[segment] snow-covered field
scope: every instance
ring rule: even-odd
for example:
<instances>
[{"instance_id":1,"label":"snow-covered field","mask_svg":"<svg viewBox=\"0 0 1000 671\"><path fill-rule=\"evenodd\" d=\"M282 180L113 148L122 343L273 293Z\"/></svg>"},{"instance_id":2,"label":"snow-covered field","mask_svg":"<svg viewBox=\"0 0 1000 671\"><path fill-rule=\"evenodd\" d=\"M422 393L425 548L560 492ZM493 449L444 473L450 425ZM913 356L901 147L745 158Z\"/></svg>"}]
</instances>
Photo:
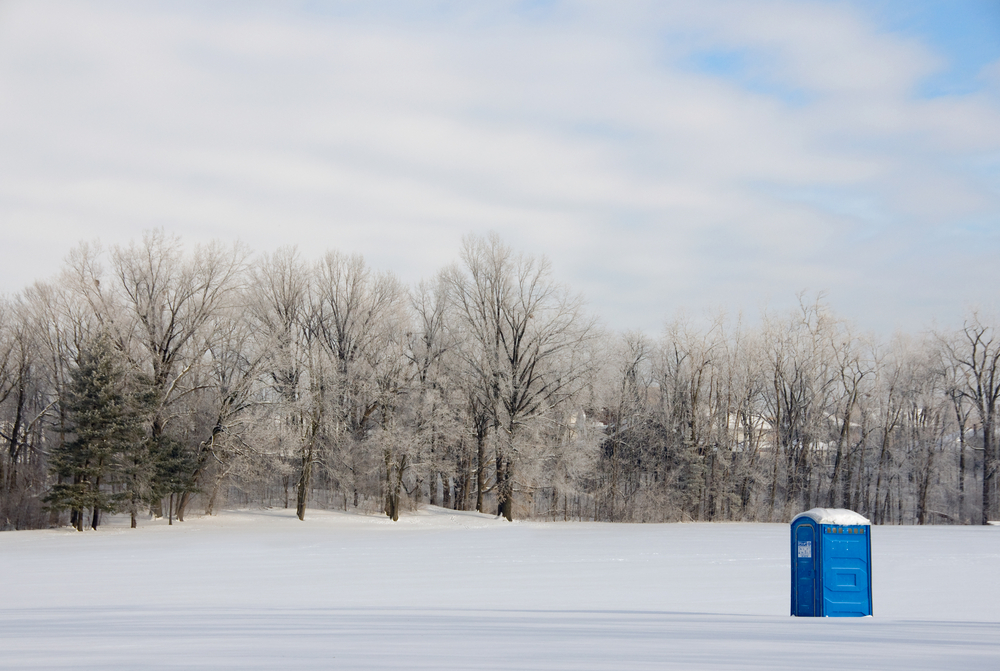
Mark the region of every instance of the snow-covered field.
<instances>
[{"instance_id":1,"label":"snow-covered field","mask_svg":"<svg viewBox=\"0 0 1000 671\"><path fill-rule=\"evenodd\" d=\"M151 522L131 531L119 520L95 533L58 530L0 533L0 669L644 669L1000 669L1000 527L873 527L874 618L851 619L789 618L789 526L783 525L715 524L634 525L503 522L492 517L430 508L392 522L382 518L310 510L304 523L285 510L230 512L168 526Z\"/></svg>"}]
</instances>

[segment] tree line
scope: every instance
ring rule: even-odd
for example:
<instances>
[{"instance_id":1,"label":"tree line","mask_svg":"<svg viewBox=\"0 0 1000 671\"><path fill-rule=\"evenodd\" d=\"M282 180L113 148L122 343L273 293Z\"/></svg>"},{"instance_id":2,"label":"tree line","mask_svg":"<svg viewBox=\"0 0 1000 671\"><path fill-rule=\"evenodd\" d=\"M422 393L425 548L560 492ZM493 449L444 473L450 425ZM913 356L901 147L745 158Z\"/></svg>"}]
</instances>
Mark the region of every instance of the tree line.
<instances>
[{"instance_id":1,"label":"tree line","mask_svg":"<svg viewBox=\"0 0 1000 671\"><path fill-rule=\"evenodd\" d=\"M582 298L555 281L545 258L515 252L495 235L465 238L458 261L415 287L369 267L361 257L333 251L310 263L291 247L254 257L242 246L215 243L186 250L180 240L155 229L127 246L78 245L55 280L36 283L0 304L0 528L18 529L67 524L97 528L104 513L129 512L134 527L147 514L181 520L193 508L210 513L223 506L294 506L301 520L311 507L381 512L392 518L422 503L514 517L635 522L725 520L780 521L813 506L852 508L879 523L982 523L998 517L996 412L1000 390L1000 342L995 324L971 312L961 328L886 341L857 332L819 300L801 298L796 311L764 314L753 326L721 317L703 326L675 318L658 337L608 329L586 312Z\"/></svg>"}]
</instances>

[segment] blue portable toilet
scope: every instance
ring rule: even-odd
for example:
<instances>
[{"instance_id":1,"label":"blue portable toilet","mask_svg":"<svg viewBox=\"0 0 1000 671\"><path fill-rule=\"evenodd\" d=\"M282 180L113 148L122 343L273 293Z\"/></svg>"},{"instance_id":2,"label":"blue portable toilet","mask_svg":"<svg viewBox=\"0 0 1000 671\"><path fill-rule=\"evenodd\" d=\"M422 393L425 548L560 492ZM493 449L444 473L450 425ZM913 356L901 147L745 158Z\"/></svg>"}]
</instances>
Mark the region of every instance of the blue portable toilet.
<instances>
[{"instance_id":1,"label":"blue portable toilet","mask_svg":"<svg viewBox=\"0 0 1000 671\"><path fill-rule=\"evenodd\" d=\"M814 508L795 517L791 524L791 615L803 617L855 617L872 615L870 522L858 513L843 509Z\"/></svg>"}]
</instances>

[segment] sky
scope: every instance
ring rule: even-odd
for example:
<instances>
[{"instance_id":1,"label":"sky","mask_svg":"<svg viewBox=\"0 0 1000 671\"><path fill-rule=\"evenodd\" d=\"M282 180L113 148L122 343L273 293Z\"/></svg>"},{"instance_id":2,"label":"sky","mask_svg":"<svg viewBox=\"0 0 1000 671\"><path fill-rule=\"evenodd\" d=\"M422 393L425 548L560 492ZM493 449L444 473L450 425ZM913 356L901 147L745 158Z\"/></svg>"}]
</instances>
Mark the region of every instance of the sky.
<instances>
[{"instance_id":1,"label":"sky","mask_svg":"<svg viewBox=\"0 0 1000 671\"><path fill-rule=\"evenodd\" d=\"M362 254L370 265L414 284L457 260L463 236L495 232L516 250L549 258L555 278L586 297L590 309L615 329L657 333L672 317L785 311L804 296L821 294L834 312L865 330L886 334L960 323L969 310L998 311L1000 261L1000 0L600 2L65 2L0 0L0 292L11 296L34 281L54 278L70 250L83 240L122 245L159 226L191 247L211 240L242 241L259 253L294 244L309 259L331 249Z\"/></svg>"}]
</instances>

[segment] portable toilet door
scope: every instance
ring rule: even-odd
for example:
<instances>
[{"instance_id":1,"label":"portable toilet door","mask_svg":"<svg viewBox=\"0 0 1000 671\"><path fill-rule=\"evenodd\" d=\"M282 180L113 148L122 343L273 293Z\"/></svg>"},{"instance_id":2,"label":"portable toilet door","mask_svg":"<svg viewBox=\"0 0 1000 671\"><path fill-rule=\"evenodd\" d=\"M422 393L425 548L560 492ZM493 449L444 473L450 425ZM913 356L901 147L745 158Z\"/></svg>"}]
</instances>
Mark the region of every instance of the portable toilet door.
<instances>
[{"instance_id":1,"label":"portable toilet door","mask_svg":"<svg viewBox=\"0 0 1000 671\"><path fill-rule=\"evenodd\" d=\"M807 516L800 515L792 522L792 557L791 616L809 617L821 615L818 598L820 589L819 550L817 546L819 527L814 520Z\"/></svg>"},{"instance_id":2,"label":"portable toilet door","mask_svg":"<svg viewBox=\"0 0 1000 671\"><path fill-rule=\"evenodd\" d=\"M851 617L872 615L870 522L862 516L850 510L816 508L799 515L792 521L792 594L791 614L797 616Z\"/></svg>"}]
</instances>

